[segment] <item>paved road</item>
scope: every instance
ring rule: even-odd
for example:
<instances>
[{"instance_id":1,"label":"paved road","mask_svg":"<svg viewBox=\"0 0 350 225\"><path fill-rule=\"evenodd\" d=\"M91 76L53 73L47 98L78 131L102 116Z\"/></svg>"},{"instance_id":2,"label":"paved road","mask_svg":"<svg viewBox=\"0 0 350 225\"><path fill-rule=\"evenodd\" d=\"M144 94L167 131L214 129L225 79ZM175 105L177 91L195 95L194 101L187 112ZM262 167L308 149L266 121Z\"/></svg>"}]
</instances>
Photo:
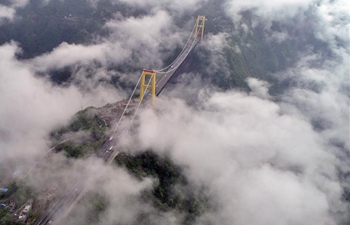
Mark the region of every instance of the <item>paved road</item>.
<instances>
[{"instance_id":1,"label":"paved road","mask_svg":"<svg viewBox=\"0 0 350 225\"><path fill-rule=\"evenodd\" d=\"M66 209L67 208L75 201L83 190L82 182L80 180L76 182L65 192L63 196L58 199L36 225L40 225L53 224L54 220L64 213Z\"/></svg>"},{"instance_id":2,"label":"paved road","mask_svg":"<svg viewBox=\"0 0 350 225\"><path fill-rule=\"evenodd\" d=\"M82 175L82 179L78 180L70 186L67 190L51 207L45 214L37 224L38 225L55 224L67 214L67 213L77 201L78 199L82 197L82 193L85 193L86 188L84 184L84 176ZM116 140L113 140L113 138L109 138L105 140L99 151L96 153L96 157L101 158L107 163L109 162L111 157L113 156L115 157L118 153L114 148L112 143L115 143Z\"/></svg>"},{"instance_id":3,"label":"paved road","mask_svg":"<svg viewBox=\"0 0 350 225\"><path fill-rule=\"evenodd\" d=\"M44 225L48 224L53 225L57 224L61 219L65 217L73 207L85 193L87 189L85 184L84 175L82 175L81 178L74 183L67 190L51 207L45 214L37 224L38 225ZM97 157L103 159L107 165L112 164L113 160L119 153L115 148L117 144L119 135L118 132L112 137L110 137L104 141L98 152L96 154ZM121 129L120 133L124 132L124 129Z\"/></svg>"}]
</instances>

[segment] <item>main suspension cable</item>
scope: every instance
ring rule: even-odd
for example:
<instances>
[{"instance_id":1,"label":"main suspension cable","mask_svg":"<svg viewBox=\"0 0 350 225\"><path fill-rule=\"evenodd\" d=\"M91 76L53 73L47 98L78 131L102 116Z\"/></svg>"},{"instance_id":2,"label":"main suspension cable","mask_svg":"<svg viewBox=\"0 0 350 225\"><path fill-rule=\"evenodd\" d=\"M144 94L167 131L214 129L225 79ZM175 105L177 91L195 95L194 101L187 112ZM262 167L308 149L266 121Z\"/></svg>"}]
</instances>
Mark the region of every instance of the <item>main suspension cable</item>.
<instances>
[{"instance_id":1,"label":"main suspension cable","mask_svg":"<svg viewBox=\"0 0 350 225\"><path fill-rule=\"evenodd\" d=\"M134 89L125 108L124 109L124 110L118 122L119 123L117 123L112 135L114 135L116 132L122 120L129 105L135 92L136 92L136 90L141 80L142 75L141 73L141 76L140 76L138 81L137 84L136 84Z\"/></svg>"},{"instance_id":2,"label":"main suspension cable","mask_svg":"<svg viewBox=\"0 0 350 225\"><path fill-rule=\"evenodd\" d=\"M169 72L171 72L177 69L178 67L178 66L174 68L173 68L170 70L169 70L162 72L159 70L155 71L159 74L165 74ZM196 38L195 36L195 38L192 42L189 49L191 49L193 46L197 41L198 33ZM183 51L184 52L180 53L176 60L173 63L175 64L182 55L185 52ZM186 57L184 57L184 59L182 59L180 65L188 55L189 53L189 51L186 55ZM160 81L162 78L164 77L160 78ZM185 47L184 50L186 49ZM172 65L171 66L172 68Z\"/></svg>"},{"instance_id":3,"label":"main suspension cable","mask_svg":"<svg viewBox=\"0 0 350 225\"><path fill-rule=\"evenodd\" d=\"M180 53L174 61L166 67L158 70L154 70L157 72L160 72L165 70L172 66L178 59L186 48L186 47L190 41L194 33L196 26L195 24L194 26L190 36L189 37L185 45Z\"/></svg>"},{"instance_id":4,"label":"main suspension cable","mask_svg":"<svg viewBox=\"0 0 350 225\"><path fill-rule=\"evenodd\" d=\"M143 95L137 106L137 107L133 115L130 123L128 127L125 131L124 134L127 134L131 127L133 123L134 119L141 104L143 100L145 95ZM153 73L151 76L151 77L148 82L147 86L149 86L150 83L154 75Z\"/></svg>"},{"instance_id":5,"label":"main suspension cable","mask_svg":"<svg viewBox=\"0 0 350 225\"><path fill-rule=\"evenodd\" d=\"M189 54L189 51L186 55L186 57L185 56L183 60L182 58L180 65L176 67L171 69L172 70L168 70L164 72L156 72L159 74L165 74L176 70L186 58L188 54ZM192 49L192 45L193 45L192 43L191 47ZM162 78L164 77L160 78L160 81ZM195 43L195 42L196 41L192 42Z\"/></svg>"}]
</instances>

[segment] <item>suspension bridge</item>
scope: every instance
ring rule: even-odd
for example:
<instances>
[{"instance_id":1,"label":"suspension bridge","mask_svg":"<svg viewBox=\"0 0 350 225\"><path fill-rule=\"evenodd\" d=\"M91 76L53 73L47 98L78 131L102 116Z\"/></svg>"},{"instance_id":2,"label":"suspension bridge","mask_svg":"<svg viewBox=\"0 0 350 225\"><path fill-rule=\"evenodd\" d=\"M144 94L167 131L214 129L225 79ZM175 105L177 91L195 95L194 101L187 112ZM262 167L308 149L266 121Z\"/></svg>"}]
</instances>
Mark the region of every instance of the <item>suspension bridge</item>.
<instances>
[{"instance_id":1,"label":"suspension bridge","mask_svg":"<svg viewBox=\"0 0 350 225\"><path fill-rule=\"evenodd\" d=\"M198 43L203 39L206 19L204 15L199 15L188 39L185 45L180 53L174 61L166 67L158 70L147 69L143 69L135 87L119 119L115 125L114 129L108 140L107 139L96 154L98 158L102 158L108 166L110 165L119 152L114 147L117 143L119 138L128 133L132 126L133 122L142 103L149 97L154 106L156 99L185 60ZM51 207L45 214L37 224L37 225L56 224L69 213L76 203L80 200L87 190L83 180L77 180L67 190ZM137 104L131 104L136 95L136 90L140 87L139 99ZM127 110L132 110L133 112L132 116L126 116Z\"/></svg>"}]
</instances>

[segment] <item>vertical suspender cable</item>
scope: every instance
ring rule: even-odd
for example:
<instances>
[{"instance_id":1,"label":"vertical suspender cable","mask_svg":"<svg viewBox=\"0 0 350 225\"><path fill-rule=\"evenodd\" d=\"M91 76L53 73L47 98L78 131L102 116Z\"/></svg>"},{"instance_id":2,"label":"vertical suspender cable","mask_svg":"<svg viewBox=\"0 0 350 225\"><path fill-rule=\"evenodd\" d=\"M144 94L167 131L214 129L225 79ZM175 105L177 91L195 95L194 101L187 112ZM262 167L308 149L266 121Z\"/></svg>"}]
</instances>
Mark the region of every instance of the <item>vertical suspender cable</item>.
<instances>
[{"instance_id":1,"label":"vertical suspender cable","mask_svg":"<svg viewBox=\"0 0 350 225\"><path fill-rule=\"evenodd\" d=\"M128 132L132 125L135 117L140 106L143 100L145 95L144 95L140 101L134 113L130 123L129 124L128 128L125 130L125 134L128 133ZM149 85L154 75L152 75L147 85Z\"/></svg>"},{"instance_id":2,"label":"vertical suspender cable","mask_svg":"<svg viewBox=\"0 0 350 225\"><path fill-rule=\"evenodd\" d=\"M117 124L116 125L115 129L114 130L113 135L115 134L122 120L123 116L124 116L127 109L131 101L133 96L136 91L137 88L140 82L142 75L141 75L132 93L126 106Z\"/></svg>"},{"instance_id":3,"label":"vertical suspender cable","mask_svg":"<svg viewBox=\"0 0 350 225\"><path fill-rule=\"evenodd\" d=\"M186 47L190 41L194 33L196 25L193 28L193 29L190 36L182 50L175 60L170 64L166 67L158 70L156 70L156 72L160 72L165 70L171 67L177 60L181 55L186 48Z\"/></svg>"}]
</instances>

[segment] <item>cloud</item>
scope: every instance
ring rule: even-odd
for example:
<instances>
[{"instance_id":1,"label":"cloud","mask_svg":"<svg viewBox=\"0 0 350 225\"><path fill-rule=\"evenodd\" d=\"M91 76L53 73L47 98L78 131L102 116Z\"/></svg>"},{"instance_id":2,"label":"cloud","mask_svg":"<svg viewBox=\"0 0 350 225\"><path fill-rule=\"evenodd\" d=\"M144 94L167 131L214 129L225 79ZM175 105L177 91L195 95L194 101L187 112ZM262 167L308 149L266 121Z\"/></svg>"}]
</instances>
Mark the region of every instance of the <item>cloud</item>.
<instances>
[{"instance_id":1,"label":"cloud","mask_svg":"<svg viewBox=\"0 0 350 225\"><path fill-rule=\"evenodd\" d=\"M349 37L350 23L350 17L348 11L349 6L350 8L350 2L343 0L338 0L336 1L323 1L324 4L320 4L317 8L318 19L318 24L316 32L316 36L329 44L334 48L338 48L337 43L339 43L339 40L343 42L341 47L346 48L349 52L349 45L350 41Z\"/></svg>"},{"instance_id":2,"label":"cloud","mask_svg":"<svg viewBox=\"0 0 350 225\"><path fill-rule=\"evenodd\" d=\"M254 10L256 14L266 19L272 18L276 19L281 18L289 18L293 17L297 14L302 10L302 11L306 10L313 1L314 0L305 0L307 1L299 0L282 0L284 1L274 0L271 1L267 0L260 1L248 0L226 0L226 10L228 14L232 16L236 20L240 20L240 12L247 10Z\"/></svg>"},{"instance_id":3,"label":"cloud","mask_svg":"<svg viewBox=\"0 0 350 225\"><path fill-rule=\"evenodd\" d=\"M130 6L144 9L148 8L152 8L153 10L157 10L161 9L163 10L167 9L172 12L175 13L180 14L180 15L187 11L194 11L198 9L201 3L207 2L204 0L181 0L177 1L165 0L150 0L152 1L146 0L122 0L119 2L122 2Z\"/></svg>"},{"instance_id":4,"label":"cloud","mask_svg":"<svg viewBox=\"0 0 350 225\"><path fill-rule=\"evenodd\" d=\"M16 10L25 6L26 6L29 1L30 0L11 0L9 5L6 5L0 4L0 25L5 21L7 21L12 22L15 18Z\"/></svg>"},{"instance_id":5,"label":"cloud","mask_svg":"<svg viewBox=\"0 0 350 225\"><path fill-rule=\"evenodd\" d=\"M12 21L14 17L15 11L15 10L9 7L7 7L3 5L0 4L0 26L2 22L6 20Z\"/></svg>"},{"instance_id":6,"label":"cloud","mask_svg":"<svg viewBox=\"0 0 350 225\"><path fill-rule=\"evenodd\" d=\"M211 190L218 207L217 211L208 213L202 219L213 223L228 224L312 224L337 224L337 219L334 214L338 210L344 210L341 200L342 192L341 185L337 177L336 168L339 162L319 133L315 132L309 122L304 120L293 114L283 113L279 105L268 100L238 92L213 93L209 98L203 99L197 110L187 106L180 100L166 99L159 103L157 114L151 110L144 111L141 117L141 125L138 135L141 145L146 149L150 148L162 153L167 152L178 164L184 165L191 181L208 186ZM275 214L280 215L277 221Z\"/></svg>"},{"instance_id":7,"label":"cloud","mask_svg":"<svg viewBox=\"0 0 350 225\"><path fill-rule=\"evenodd\" d=\"M16 43L12 42L1 46L0 47L1 66L0 71L1 100L2 106L0 110L1 144L0 161L6 161L7 158L32 156L37 154L41 154L43 150L48 149L47 135L54 127L66 123L74 113L83 107L92 105L99 106L111 102L115 102L120 98L118 91L107 86L103 88L98 85L96 89L85 92L73 85L66 87L53 86L50 82L33 74L29 66L25 63L16 59L15 54L20 51Z\"/></svg>"},{"instance_id":8,"label":"cloud","mask_svg":"<svg viewBox=\"0 0 350 225\"><path fill-rule=\"evenodd\" d=\"M29 64L31 64L36 71L42 71L55 70L74 65L78 64L82 64L89 65L92 61L97 61L105 65L108 60L108 52L113 50L107 44L103 43L100 44L87 46L81 45L62 43L51 52L38 56L33 59L29 60ZM124 59L125 54L130 55L125 52L118 51L117 55Z\"/></svg>"},{"instance_id":9,"label":"cloud","mask_svg":"<svg viewBox=\"0 0 350 225\"><path fill-rule=\"evenodd\" d=\"M306 59L300 62L295 69L288 70L285 74L278 74L283 76L282 77L296 80L298 83L283 96L285 102L287 102L296 107L312 122L321 130L327 140L342 143L347 151L350 151L349 132L349 127L344 125L349 124L349 115L347 103L349 101L349 97L346 91L349 87L347 71L348 66L345 57L343 63L339 64L337 59L334 63L334 61L327 60L323 65L324 68L312 68ZM345 89L342 88L343 84Z\"/></svg>"},{"instance_id":10,"label":"cloud","mask_svg":"<svg viewBox=\"0 0 350 225\"><path fill-rule=\"evenodd\" d=\"M103 68L107 70L112 67L119 66L127 66L131 68L138 69L146 68L151 69L162 68L163 60L170 56L177 47L181 46L189 34L190 30L183 30L180 32L179 28L175 26L173 19L168 12L161 10L145 16L135 17L124 17L118 14L115 19L112 19L106 22L104 29L110 33L106 38L96 38L95 43L91 45L73 44L62 43L51 51L26 61L31 66L34 71L42 72L60 69L68 67L91 67L95 65L95 68Z\"/></svg>"},{"instance_id":11,"label":"cloud","mask_svg":"<svg viewBox=\"0 0 350 225\"><path fill-rule=\"evenodd\" d=\"M250 26L255 27L258 25L262 25L267 33L266 39L271 40L275 40L279 42L294 38L297 30L304 30L303 33L313 33L314 37L325 42L331 47L335 47L340 44L344 47L349 45L349 40L350 18L348 14L349 2L345 0L338 0L334 1L326 0L319 0L295 1L291 0L275 1L258 1L250 0L246 1L236 0L227 0L225 10L226 13L238 27L243 27L247 32L247 21L242 21L242 12L246 10L250 10L254 16L251 17L251 22ZM282 23L281 30L273 31L271 29L273 22ZM299 27L294 27L297 22Z\"/></svg>"},{"instance_id":12,"label":"cloud","mask_svg":"<svg viewBox=\"0 0 350 225\"><path fill-rule=\"evenodd\" d=\"M138 17L130 17L108 21L105 25L106 28L111 31L110 40L114 40L120 43L125 48L133 51L133 54L137 54L137 56L132 58L132 64L139 67L150 67L161 66L162 62L161 59L168 55L170 51L177 47L178 44L182 42L183 37L180 33L176 33L179 31L173 22L171 17L168 12L162 10L152 13L146 16Z\"/></svg>"},{"instance_id":13,"label":"cloud","mask_svg":"<svg viewBox=\"0 0 350 225\"><path fill-rule=\"evenodd\" d=\"M194 21L190 21L185 27L180 29L175 25L173 17L166 11L161 10L150 14L137 17L124 17L117 13L114 18L109 20L105 23L104 28L109 34L105 37L95 37L94 44L88 45L63 43L56 47L52 51L24 61L33 72L48 73L57 70L69 70L71 77L70 81L86 91L92 90L97 91L97 88L102 86L98 85L101 81L106 82L111 82L111 77L117 77L122 81L128 83L135 83L142 69L158 69L164 67L163 61L171 57L176 48L182 48L192 28ZM119 68L125 68L120 71Z\"/></svg>"},{"instance_id":14,"label":"cloud","mask_svg":"<svg viewBox=\"0 0 350 225\"><path fill-rule=\"evenodd\" d=\"M217 188L223 192L233 195L235 199L231 198L223 199L225 206L222 210L218 212L221 224L228 224L232 221L237 224L297 224L308 224L312 223L323 224L336 224L333 219L329 217L329 206L325 194L313 185L292 173L284 172L279 171L269 166L264 165L260 168L237 174L233 171L224 172L225 176L217 180ZM228 187L227 182L222 179L233 179L236 184ZM219 220L216 216L210 218L213 215L208 215L209 220ZM275 218L278 214L278 219Z\"/></svg>"},{"instance_id":15,"label":"cloud","mask_svg":"<svg viewBox=\"0 0 350 225\"><path fill-rule=\"evenodd\" d=\"M30 0L12 0L10 1L13 7L24 7L28 4Z\"/></svg>"},{"instance_id":16,"label":"cloud","mask_svg":"<svg viewBox=\"0 0 350 225\"><path fill-rule=\"evenodd\" d=\"M239 47L235 46L232 49L228 43L228 40L229 34L221 32L222 33L214 34L208 34L203 42L200 43L200 45L205 47L209 52L208 56L204 56L203 58L209 58L209 64L206 69L208 74L218 73L219 70L226 78L229 77L229 66L225 57L225 53L224 50L226 49L230 49L234 51L238 51L239 53Z\"/></svg>"},{"instance_id":17,"label":"cloud","mask_svg":"<svg viewBox=\"0 0 350 225\"><path fill-rule=\"evenodd\" d=\"M80 190L85 194L81 200L75 204L71 213L65 218L58 222L61 224L84 224L98 221L99 224L111 224L116 222L135 223L139 217L140 212L149 212L156 213L151 205L139 201L140 196L143 191L151 189L154 181L150 179L138 180L133 177L123 169L112 166L108 166L100 159L92 157L85 159L68 159L62 154L53 154L49 157L46 157L34 171L23 181L38 194L36 200L36 204L49 205L51 200L55 205L57 199L67 194L74 195L75 191ZM96 212L102 209L104 208L100 214Z\"/></svg>"},{"instance_id":18,"label":"cloud","mask_svg":"<svg viewBox=\"0 0 350 225\"><path fill-rule=\"evenodd\" d=\"M259 80L254 78L248 78L247 80L248 84L252 91L251 94L252 95L262 98L269 98L271 97L269 93L269 88L270 86L268 82Z\"/></svg>"}]
</instances>

